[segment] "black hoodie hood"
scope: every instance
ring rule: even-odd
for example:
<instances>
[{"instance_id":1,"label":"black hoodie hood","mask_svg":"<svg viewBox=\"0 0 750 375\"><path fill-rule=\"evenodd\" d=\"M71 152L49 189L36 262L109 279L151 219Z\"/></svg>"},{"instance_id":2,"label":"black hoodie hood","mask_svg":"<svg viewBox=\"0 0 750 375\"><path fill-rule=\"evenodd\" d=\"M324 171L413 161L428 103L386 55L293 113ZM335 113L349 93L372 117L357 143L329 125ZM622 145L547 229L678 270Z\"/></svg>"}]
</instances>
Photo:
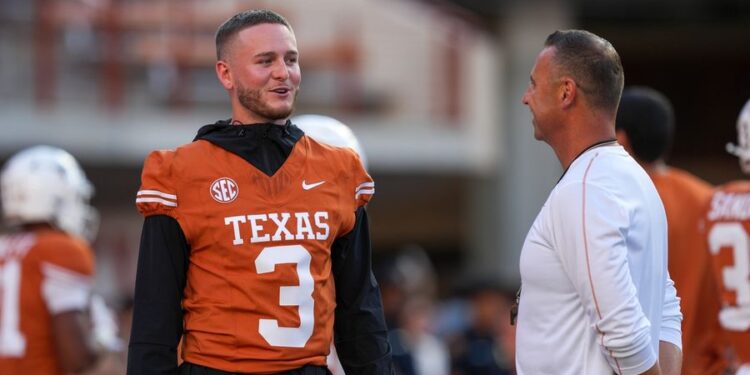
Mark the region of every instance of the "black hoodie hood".
<instances>
[{"instance_id":1,"label":"black hoodie hood","mask_svg":"<svg viewBox=\"0 0 750 375\"><path fill-rule=\"evenodd\" d=\"M281 167L288 157L299 139L304 135L303 131L294 125L289 120L283 125L268 123L233 125L227 120L222 120L212 124L206 125L200 128L194 140L205 140L217 146L242 158L270 177Z\"/></svg>"}]
</instances>

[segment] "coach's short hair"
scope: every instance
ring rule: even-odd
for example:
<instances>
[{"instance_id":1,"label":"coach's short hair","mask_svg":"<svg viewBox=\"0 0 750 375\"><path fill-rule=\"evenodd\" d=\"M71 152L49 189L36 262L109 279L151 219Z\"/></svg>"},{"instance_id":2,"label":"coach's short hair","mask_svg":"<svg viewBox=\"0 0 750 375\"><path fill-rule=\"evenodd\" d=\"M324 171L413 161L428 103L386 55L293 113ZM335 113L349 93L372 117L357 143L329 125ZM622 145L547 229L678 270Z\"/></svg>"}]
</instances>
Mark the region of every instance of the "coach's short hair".
<instances>
[{"instance_id":1,"label":"coach's short hair","mask_svg":"<svg viewBox=\"0 0 750 375\"><path fill-rule=\"evenodd\" d=\"M221 60L225 55L225 50L227 45L235 35L242 30L249 27L261 24L280 24L285 26L292 32L292 27L284 17L273 11L264 9L258 10L249 10L238 13L227 20L218 28L215 38L217 59Z\"/></svg>"},{"instance_id":2,"label":"coach's short hair","mask_svg":"<svg viewBox=\"0 0 750 375\"><path fill-rule=\"evenodd\" d=\"M558 30L548 36L545 42L545 47L555 47L555 52L553 60L562 74L571 76L578 86L584 93L589 103L597 108L615 112L623 89L624 81L624 73L619 55L610 42L590 32L583 30Z\"/></svg>"},{"instance_id":3,"label":"coach's short hair","mask_svg":"<svg viewBox=\"0 0 750 375\"><path fill-rule=\"evenodd\" d=\"M616 120L616 129L624 131L627 136L636 159L651 163L664 157L670 149L674 130L674 115L673 108L669 100L661 93L653 89L645 87L630 87L623 92Z\"/></svg>"}]
</instances>

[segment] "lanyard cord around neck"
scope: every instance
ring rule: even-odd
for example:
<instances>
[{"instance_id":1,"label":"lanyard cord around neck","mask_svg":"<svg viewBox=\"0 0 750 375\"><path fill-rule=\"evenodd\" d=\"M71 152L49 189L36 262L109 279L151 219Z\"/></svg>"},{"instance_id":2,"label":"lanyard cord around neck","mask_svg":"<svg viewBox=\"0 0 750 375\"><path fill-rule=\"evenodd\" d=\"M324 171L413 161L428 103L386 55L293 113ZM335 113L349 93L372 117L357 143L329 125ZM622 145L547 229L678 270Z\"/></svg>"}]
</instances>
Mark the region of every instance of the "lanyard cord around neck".
<instances>
[{"instance_id":1,"label":"lanyard cord around neck","mask_svg":"<svg viewBox=\"0 0 750 375\"><path fill-rule=\"evenodd\" d=\"M578 154L571 162L568 166L563 172L561 176L558 180L558 184L565 175L572 164L582 155L588 151L595 148L600 147L612 145L616 144L617 139L613 138L597 142L587 147Z\"/></svg>"}]
</instances>

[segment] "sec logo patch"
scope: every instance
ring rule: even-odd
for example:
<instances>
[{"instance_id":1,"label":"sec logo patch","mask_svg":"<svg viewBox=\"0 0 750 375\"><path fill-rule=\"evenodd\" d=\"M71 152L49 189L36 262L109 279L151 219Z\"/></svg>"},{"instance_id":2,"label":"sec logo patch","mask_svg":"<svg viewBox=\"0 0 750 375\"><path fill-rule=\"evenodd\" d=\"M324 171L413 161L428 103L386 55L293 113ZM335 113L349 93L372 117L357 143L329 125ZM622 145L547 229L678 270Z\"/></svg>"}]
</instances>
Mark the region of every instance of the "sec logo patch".
<instances>
[{"instance_id":1,"label":"sec logo patch","mask_svg":"<svg viewBox=\"0 0 750 375\"><path fill-rule=\"evenodd\" d=\"M235 181L230 178L226 177L222 177L214 181L211 185L210 190L210 194L214 200L220 203L229 203L235 200L239 193L239 189Z\"/></svg>"}]
</instances>

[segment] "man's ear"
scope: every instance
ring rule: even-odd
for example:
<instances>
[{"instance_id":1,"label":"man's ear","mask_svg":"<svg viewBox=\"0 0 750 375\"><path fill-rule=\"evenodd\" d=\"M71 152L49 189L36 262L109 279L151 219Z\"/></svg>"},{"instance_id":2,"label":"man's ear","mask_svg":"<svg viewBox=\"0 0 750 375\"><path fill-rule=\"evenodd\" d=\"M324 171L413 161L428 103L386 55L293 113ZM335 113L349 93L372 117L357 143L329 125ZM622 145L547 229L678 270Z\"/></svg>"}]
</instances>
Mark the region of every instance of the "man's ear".
<instances>
[{"instance_id":1,"label":"man's ear","mask_svg":"<svg viewBox=\"0 0 750 375\"><path fill-rule=\"evenodd\" d=\"M218 60L215 66L217 77L222 85L226 90L230 90L234 88L230 67L228 63L223 60Z\"/></svg>"},{"instance_id":2,"label":"man's ear","mask_svg":"<svg viewBox=\"0 0 750 375\"><path fill-rule=\"evenodd\" d=\"M578 88L576 82L572 78L568 77L563 77L561 81L560 90L560 100L563 108L568 108L575 102L577 95L577 90Z\"/></svg>"}]
</instances>

